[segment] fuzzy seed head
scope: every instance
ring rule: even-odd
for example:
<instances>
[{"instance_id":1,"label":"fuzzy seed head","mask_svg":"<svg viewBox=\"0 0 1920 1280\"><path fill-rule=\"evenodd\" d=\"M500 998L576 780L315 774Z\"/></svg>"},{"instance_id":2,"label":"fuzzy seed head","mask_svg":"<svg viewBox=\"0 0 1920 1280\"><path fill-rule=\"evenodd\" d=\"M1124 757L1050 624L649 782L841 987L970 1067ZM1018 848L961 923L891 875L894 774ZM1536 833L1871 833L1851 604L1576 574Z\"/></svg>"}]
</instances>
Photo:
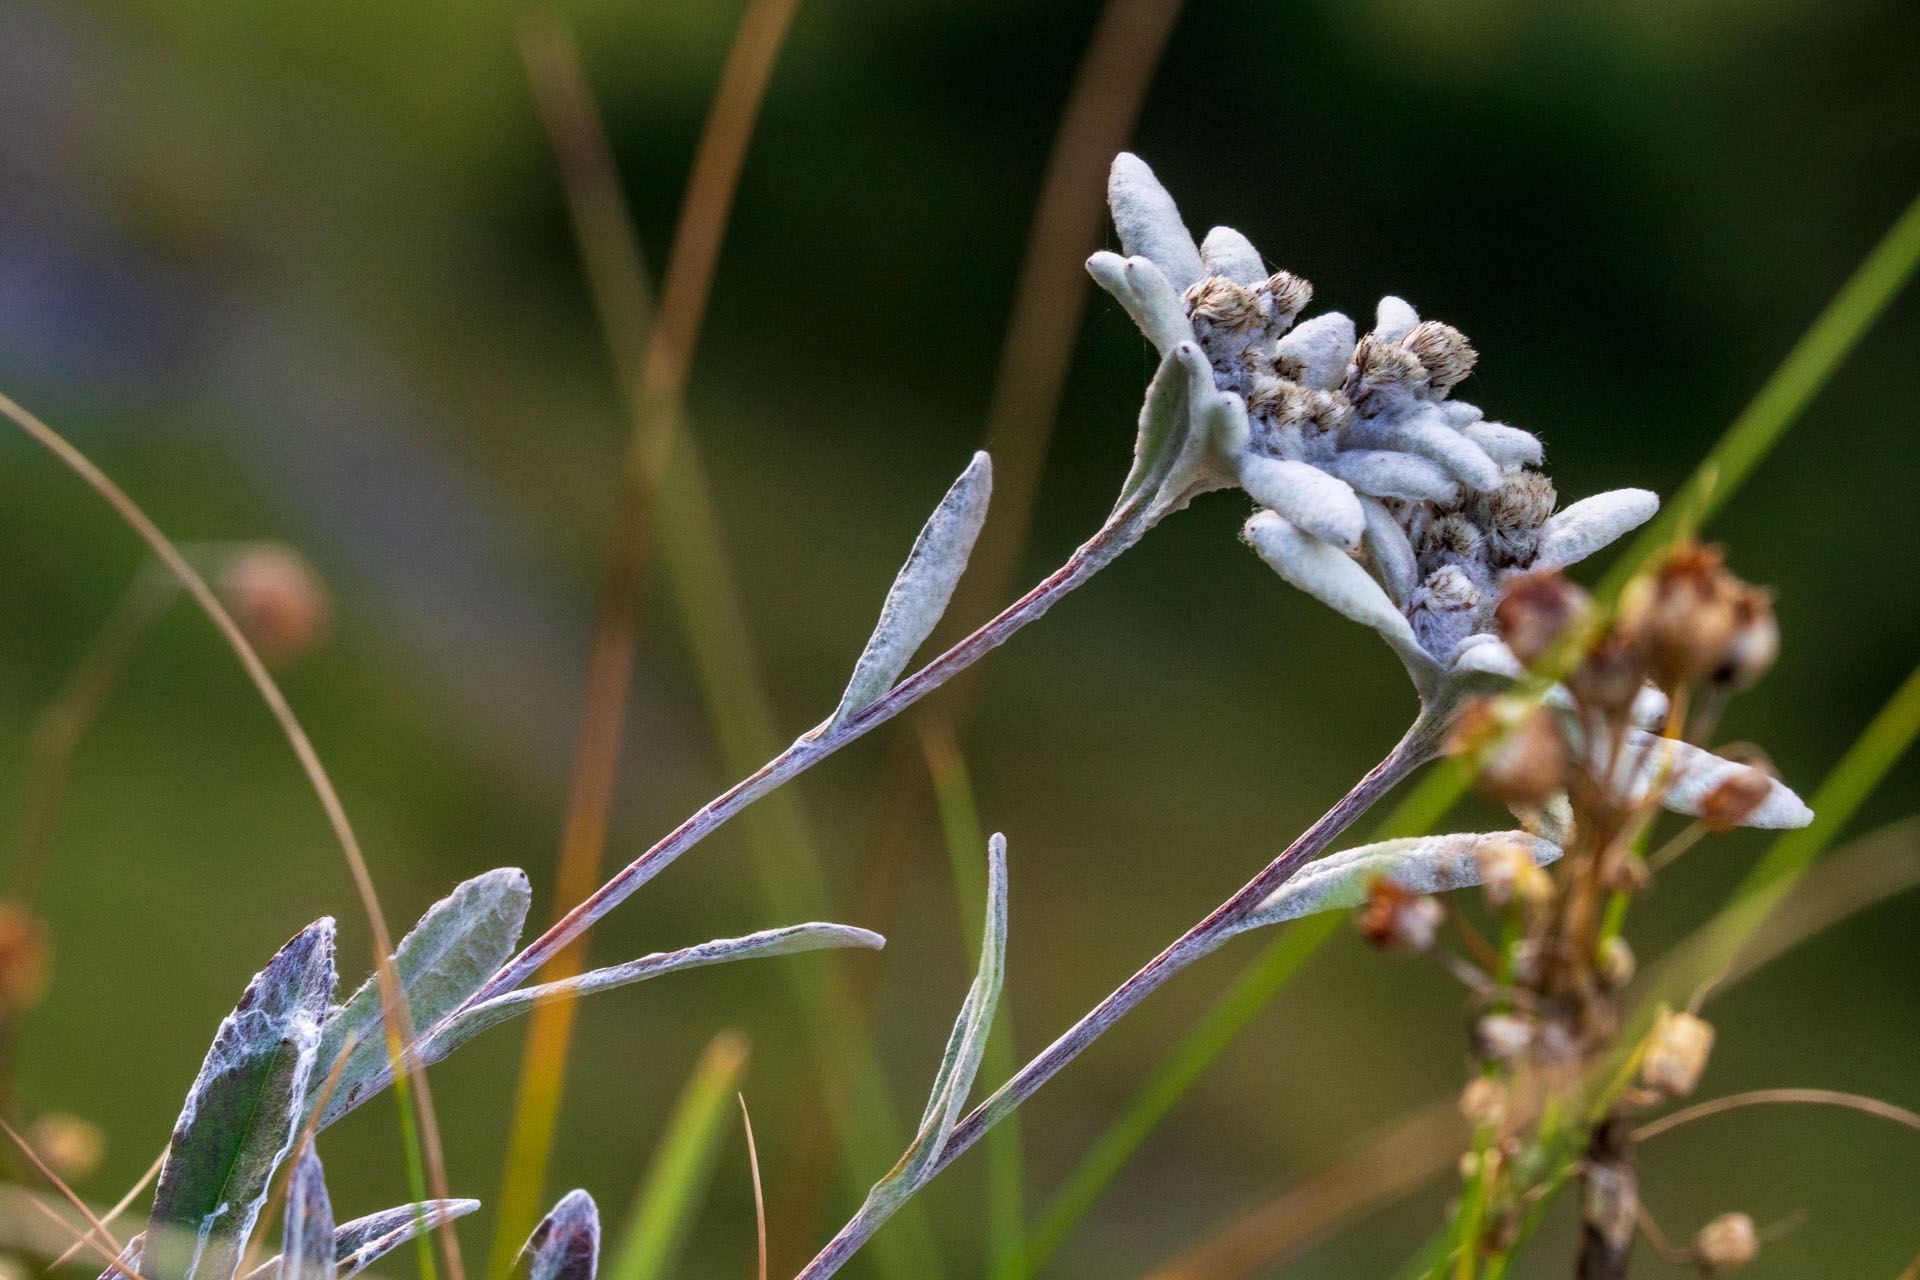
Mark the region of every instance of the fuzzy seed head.
<instances>
[{"instance_id":1,"label":"fuzzy seed head","mask_svg":"<svg viewBox=\"0 0 1920 1280\"><path fill-rule=\"evenodd\" d=\"M1288 325L1312 301L1313 287L1310 282L1289 272L1279 271L1258 287L1258 292L1268 300L1268 309L1273 319Z\"/></svg>"},{"instance_id":2,"label":"fuzzy seed head","mask_svg":"<svg viewBox=\"0 0 1920 1280\"><path fill-rule=\"evenodd\" d=\"M1424 380L1425 371L1416 357L1400 344L1381 341L1372 334L1362 335L1356 346L1343 392L1348 399L1357 404L1376 392L1392 388L1408 388Z\"/></svg>"},{"instance_id":3,"label":"fuzzy seed head","mask_svg":"<svg viewBox=\"0 0 1920 1280\"><path fill-rule=\"evenodd\" d=\"M332 601L318 573L306 558L283 544L261 543L240 552L228 562L220 578L220 590L237 623L265 660L291 662L311 651L332 627Z\"/></svg>"},{"instance_id":4,"label":"fuzzy seed head","mask_svg":"<svg viewBox=\"0 0 1920 1280\"><path fill-rule=\"evenodd\" d=\"M1254 290L1241 285L1222 275L1212 275L1201 280L1187 289L1186 298L1189 313L1193 320L1232 332L1248 330L1262 323L1260 299Z\"/></svg>"},{"instance_id":5,"label":"fuzzy seed head","mask_svg":"<svg viewBox=\"0 0 1920 1280\"><path fill-rule=\"evenodd\" d=\"M1425 321L1412 329L1400 343L1415 357L1426 372L1429 384L1435 393L1442 395L1467 376L1477 362L1477 353L1458 329L1437 321Z\"/></svg>"},{"instance_id":6,"label":"fuzzy seed head","mask_svg":"<svg viewBox=\"0 0 1920 1280\"><path fill-rule=\"evenodd\" d=\"M1693 1240L1692 1251L1697 1266L1706 1275L1718 1275L1745 1265L1753 1261L1757 1255L1759 1243L1757 1230L1751 1216L1740 1212L1722 1213L1702 1227Z\"/></svg>"}]
</instances>

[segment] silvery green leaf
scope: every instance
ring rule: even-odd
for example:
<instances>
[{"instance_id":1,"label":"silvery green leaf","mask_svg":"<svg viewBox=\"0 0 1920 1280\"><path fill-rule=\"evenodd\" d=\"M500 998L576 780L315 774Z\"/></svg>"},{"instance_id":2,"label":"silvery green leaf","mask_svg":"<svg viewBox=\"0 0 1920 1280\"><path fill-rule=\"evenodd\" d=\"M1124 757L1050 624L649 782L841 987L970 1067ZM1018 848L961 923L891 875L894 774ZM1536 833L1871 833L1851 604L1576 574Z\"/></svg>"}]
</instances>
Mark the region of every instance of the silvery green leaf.
<instances>
[{"instance_id":1,"label":"silvery green leaf","mask_svg":"<svg viewBox=\"0 0 1920 1280\"><path fill-rule=\"evenodd\" d=\"M973 458L936 507L918 535L886 597L877 622L830 723L838 724L888 692L943 616L985 521L992 487L992 469L989 455L981 450Z\"/></svg>"},{"instance_id":2,"label":"silvery green leaf","mask_svg":"<svg viewBox=\"0 0 1920 1280\"><path fill-rule=\"evenodd\" d=\"M1279 360L1298 362L1301 367L1300 383L1312 389L1331 390L1339 387L1344 380L1357 340L1354 322L1343 313L1329 312L1299 323L1278 342L1275 354Z\"/></svg>"},{"instance_id":3,"label":"silvery green leaf","mask_svg":"<svg viewBox=\"0 0 1920 1280\"><path fill-rule=\"evenodd\" d=\"M599 1256L600 1228L597 1205L585 1190L574 1190L563 1197L536 1228L523 1247L514 1265L514 1280L594 1280Z\"/></svg>"},{"instance_id":4,"label":"silvery green leaf","mask_svg":"<svg viewBox=\"0 0 1920 1280\"><path fill-rule=\"evenodd\" d=\"M1394 649L1423 691L1440 675L1438 664L1419 644L1405 616L1401 614L1380 584L1344 552L1303 532L1270 511L1257 512L1245 525L1244 535L1257 553L1287 581L1353 620L1375 629Z\"/></svg>"},{"instance_id":5,"label":"silvery green leaf","mask_svg":"<svg viewBox=\"0 0 1920 1280\"><path fill-rule=\"evenodd\" d=\"M310 1141L297 1160L288 1186L280 1274L283 1280L335 1280L336 1270L334 1248L335 1226L320 1161Z\"/></svg>"},{"instance_id":6,"label":"silvery green leaf","mask_svg":"<svg viewBox=\"0 0 1920 1280\"><path fill-rule=\"evenodd\" d=\"M1267 279L1269 274L1258 251L1244 235L1233 228L1218 225L1208 233L1200 247L1201 260L1207 273L1220 275L1241 284L1257 284Z\"/></svg>"},{"instance_id":7,"label":"silvery green leaf","mask_svg":"<svg viewBox=\"0 0 1920 1280\"><path fill-rule=\"evenodd\" d=\"M1370 883L1386 877L1413 893L1429 894L1482 884L1481 854L1507 844L1525 849L1537 865L1548 865L1561 855L1561 847L1522 831L1489 833L1440 835L1384 841L1330 855L1305 865L1255 909L1236 932L1332 910L1353 909L1365 903Z\"/></svg>"},{"instance_id":8,"label":"silvery green leaf","mask_svg":"<svg viewBox=\"0 0 1920 1280\"><path fill-rule=\"evenodd\" d=\"M1211 368L1197 344L1189 340L1174 347L1162 361L1147 390L1136 441L1134 461L1115 509L1139 503L1150 520L1183 506L1193 495L1231 482L1223 462L1244 447L1247 431L1244 407L1238 397L1216 390Z\"/></svg>"},{"instance_id":9,"label":"silvery green leaf","mask_svg":"<svg viewBox=\"0 0 1920 1280\"><path fill-rule=\"evenodd\" d=\"M1751 768L1688 743L1659 736L1641 729L1629 729L1626 744L1620 754L1619 773L1623 775L1622 798L1629 804L1642 801L1662 776L1669 778L1661 804L1670 811L1696 817L1705 798L1717 785ZM1772 779L1765 799L1742 821L1743 826L1765 829L1802 828L1811 822L1815 814L1796 793L1776 779Z\"/></svg>"},{"instance_id":10,"label":"silvery green leaf","mask_svg":"<svg viewBox=\"0 0 1920 1280\"><path fill-rule=\"evenodd\" d=\"M334 920L324 917L291 939L250 983L234 1011L222 1023L178 1118L157 1181L141 1273L149 1280L230 1280L268 1193L269 1178L288 1153L297 1131L334 981Z\"/></svg>"},{"instance_id":11,"label":"silvery green leaf","mask_svg":"<svg viewBox=\"0 0 1920 1280\"><path fill-rule=\"evenodd\" d=\"M1356 449L1338 452L1322 464L1329 472L1345 481L1360 493L1376 497L1435 502L1448 505L1458 500L1460 487L1447 470L1429 458L1411 453L1391 450Z\"/></svg>"},{"instance_id":12,"label":"silvery green leaf","mask_svg":"<svg viewBox=\"0 0 1920 1280\"><path fill-rule=\"evenodd\" d=\"M1579 501L1550 517L1543 528L1533 567L1541 569L1565 568L1586 558L1650 519L1658 510L1659 498L1649 490L1626 488L1602 493Z\"/></svg>"},{"instance_id":13,"label":"silvery green leaf","mask_svg":"<svg viewBox=\"0 0 1920 1280\"><path fill-rule=\"evenodd\" d=\"M481 1202L471 1199L453 1199L424 1202L392 1208L342 1224L334 1232L332 1250L334 1280L348 1280L385 1255L424 1232L478 1210ZM248 1274L246 1280L279 1280L282 1258L275 1256Z\"/></svg>"},{"instance_id":14,"label":"silvery green leaf","mask_svg":"<svg viewBox=\"0 0 1920 1280\"><path fill-rule=\"evenodd\" d=\"M1475 420L1456 427L1461 434L1478 446L1490 457L1503 467L1538 466L1544 461L1544 450L1538 438L1527 432L1504 424Z\"/></svg>"},{"instance_id":15,"label":"silvery green leaf","mask_svg":"<svg viewBox=\"0 0 1920 1280\"><path fill-rule=\"evenodd\" d=\"M392 963L407 998L409 1018L416 1032L424 1030L466 1000L513 954L529 908L531 891L524 871L501 867L468 880L428 910L397 947ZM324 1128L378 1090L374 1081L391 1082L378 979L371 977L325 1022L319 1053L320 1066L309 1086L309 1107L318 1100L317 1096L350 1034L354 1041L319 1122Z\"/></svg>"},{"instance_id":16,"label":"silvery green leaf","mask_svg":"<svg viewBox=\"0 0 1920 1280\"><path fill-rule=\"evenodd\" d=\"M1388 295L1381 298L1376 309L1376 320L1372 333L1378 339L1385 342L1399 343L1420 322L1419 315L1411 305L1397 296Z\"/></svg>"},{"instance_id":17,"label":"silvery green leaf","mask_svg":"<svg viewBox=\"0 0 1920 1280\"><path fill-rule=\"evenodd\" d=\"M1007 914L1006 840L997 833L989 839L989 878L984 931L978 968L953 1027L915 1137L897 1165L872 1188L854 1221L877 1217L883 1219L927 1181L936 1160L962 1114L983 1057L1003 981Z\"/></svg>"},{"instance_id":18,"label":"silvery green leaf","mask_svg":"<svg viewBox=\"0 0 1920 1280\"><path fill-rule=\"evenodd\" d=\"M480 1032L525 1013L536 1004L560 997L574 997L642 981L669 973L750 958L776 956L830 948L855 947L881 949L885 938L868 930L837 924L809 923L754 933L743 937L714 940L669 953L658 953L559 981L507 992L447 1016L422 1035L415 1050L423 1064L433 1064ZM390 1082L390 1066L376 1082L378 1088Z\"/></svg>"},{"instance_id":19,"label":"silvery green leaf","mask_svg":"<svg viewBox=\"0 0 1920 1280\"><path fill-rule=\"evenodd\" d=\"M1367 522L1358 497L1346 483L1305 462L1281 460L1250 453L1240 455L1240 486L1260 505L1275 511L1297 527L1325 541L1347 549L1358 548Z\"/></svg>"},{"instance_id":20,"label":"silvery green leaf","mask_svg":"<svg viewBox=\"0 0 1920 1280\"><path fill-rule=\"evenodd\" d=\"M1138 310L1133 317L1159 353L1163 356L1180 343L1191 341L1194 336L1191 321L1179 294L1156 264L1145 257L1135 256L1126 261L1126 278L1131 294L1137 301Z\"/></svg>"},{"instance_id":21,"label":"silvery green leaf","mask_svg":"<svg viewBox=\"0 0 1920 1280\"><path fill-rule=\"evenodd\" d=\"M1176 290L1181 292L1202 278L1204 271L1200 255L1174 201L1144 161L1124 151L1115 157L1109 173L1108 201L1115 227L1127 255L1150 258Z\"/></svg>"},{"instance_id":22,"label":"silvery green leaf","mask_svg":"<svg viewBox=\"0 0 1920 1280\"><path fill-rule=\"evenodd\" d=\"M1376 499L1363 496L1361 500L1366 522L1364 545L1389 596L1397 608L1403 608L1419 581L1416 557L1405 532L1397 519Z\"/></svg>"}]
</instances>

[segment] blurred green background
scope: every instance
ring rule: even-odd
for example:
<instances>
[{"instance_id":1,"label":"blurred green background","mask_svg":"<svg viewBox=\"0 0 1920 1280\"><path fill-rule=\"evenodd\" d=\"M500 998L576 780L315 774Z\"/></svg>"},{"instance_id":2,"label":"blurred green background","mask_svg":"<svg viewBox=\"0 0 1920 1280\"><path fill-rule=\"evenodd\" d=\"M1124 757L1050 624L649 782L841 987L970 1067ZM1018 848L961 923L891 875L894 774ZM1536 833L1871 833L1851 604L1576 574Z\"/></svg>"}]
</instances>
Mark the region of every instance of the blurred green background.
<instances>
[{"instance_id":1,"label":"blurred green background","mask_svg":"<svg viewBox=\"0 0 1920 1280\"><path fill-rule=\"evenodd\" d=\"M562 793L624 423L515 41L519 4L8 1L0 10L0 387L70 433L179 540L283 537L319 563L338 597L336 635L284 682L346 797L396 925L486 867L524 865L548 916ZM1226 222L1355 316L1388 290L1465 329L1484 356L1462 396L1542 436L1563 496L1634 483L1670 493L1920 184L1920 10L1895 1L1365 0L1252 4L1189 0L1134 137L1197 228ZM1098 3L804 0L774 76L731 221L688 400L784 735L831 707L891 574L926 511L978 441L1036 190ZM1022 1059L1264 862L1391 745L1413 700L1385 647L1283 585L1234 540L1244 499L1207 498L986 663L965 745L985 822L1012 842L1011 1005ZM52 986L16 1032L21 1103L88 1116L111 1136L87 1193L111 1201L156 1154L219 1017L274 946L318 913L341 917L344 982L364 971L365 934L340 857L286 746L204 619L176 609L81 752L42 910L54 933ZM1917 658L1920 295L1906 294L1712 529L1743 576L1776 585L1787 648L1776 671L1728 715L1722 736L1763 742L1791 783L1809 790ZM1183 1103L1055 1262L1059 1277L1134 1276L1407 1107L1457 1089L1465 1068L1459 990L1434 965L1376 955L1344 933ZM742 1027L774 1223L803 1254L840 1221L784 1222L782 1173L812 1070L778 966L834 963L816 955L672 977L583 1004L550 1194L582 1184L620 1221L685 1072L717 1028ZM1647 1203L1679 1235L1723 1209L1806 1217L1750 1274L1895 1276L1920 1245L1920 1138L1848 1113L1748 1111L1661 1141L1643 1160ZM1702 1094L1773 1084L1828 1085L1920 1108L1920 899L1909 893L1853 919L1718 1002L1720 1045ZM17 438L0 445L0 827L11 830L31 717L57 688L141 562L133 537L47 457ZM875 1042L903 1115L916 1111L974 955L932 827L901 850L899 882L877 890L862 868L888 741L904 721L809 775L800 789L843 920L885 930ZM739 3L587 0L561 7L574 26L656 272ZM1124 471L1149 353L1118 307L1096 295L1080 337L1021 578L1042 574L1098 523ZM627 860L724 784L672 601L656 572L643 606L640 662L609 862ZM1255 945L1248 942L1175 981L1024 1110L1033 1203L1049 1192ZM601 962L771 925L738 832L722 831L595 932ZM521 1030L493 1031L433 1074L455 1194L495 1196ZM1290 1261L1289 1277L1386 1275L1433 1226L1449 1187L1438 1184ZM366 1213L405 1194L392 1106L368 1106L322 1141L340 1211ZM1632 927L1643 957L1689 929L1763 847L1746 835L1713 843L1663 879ZM684 1275L742 1275L753 1254L746 1157L732 1139ZM979 1154L925 1193L955 1277L981 1273ZM1920 809L1920 762L1902 764L1860 827ZM1566 1215L1529 1254L1523 1275L1566 1273ZM491 1236L484 1212L462 1234L476 1260Z\"/></svg>"}]
</instances>

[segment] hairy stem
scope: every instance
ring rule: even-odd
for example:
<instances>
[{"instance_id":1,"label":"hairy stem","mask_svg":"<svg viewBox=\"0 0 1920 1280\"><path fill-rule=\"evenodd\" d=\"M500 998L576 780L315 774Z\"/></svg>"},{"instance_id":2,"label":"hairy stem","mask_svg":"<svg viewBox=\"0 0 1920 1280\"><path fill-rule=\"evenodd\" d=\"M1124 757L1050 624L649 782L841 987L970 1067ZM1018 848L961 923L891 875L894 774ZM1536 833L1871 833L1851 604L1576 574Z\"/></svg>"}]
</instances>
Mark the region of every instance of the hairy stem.
<instances>
[{"instance_id":1,"label":"hairy stem","mask_svg":"<svg viewBox=\"0 0 1920 1280\"><path fill-rule=\"evenodd\" d=\"M933 1164L933 1173L943 1169L1101 1036L1112 1025L1180 970L1216 949L1235 933L1261 902L1303 866L1321 853L1391 788L1437 754L1452 718L1450 707L1426 708L1394 749L1329 810L1249 882L1120 985L1004 1085L959 1122ZM835 1273L885 1219L877 1216L850 1222L798 1276L796 1280L821 1280Z\"/></svg>"},{"instance_id":2,"label":"hairy stem","mask_svg":"<svg viewBox=\"0 0 1920 1280\"><path fill-rule=\"evenodd\" d=\"M1127 513L1118 513L1058 569L987 623L866 707L837 723L828 721L797 740L782 753L708 803L596 890L503 966L462 1006L463 1010L520 985L546 961L693 846L752 803L894 717L999 646L1139 540L1149 525Z\"/></svg>"}]
</instances>

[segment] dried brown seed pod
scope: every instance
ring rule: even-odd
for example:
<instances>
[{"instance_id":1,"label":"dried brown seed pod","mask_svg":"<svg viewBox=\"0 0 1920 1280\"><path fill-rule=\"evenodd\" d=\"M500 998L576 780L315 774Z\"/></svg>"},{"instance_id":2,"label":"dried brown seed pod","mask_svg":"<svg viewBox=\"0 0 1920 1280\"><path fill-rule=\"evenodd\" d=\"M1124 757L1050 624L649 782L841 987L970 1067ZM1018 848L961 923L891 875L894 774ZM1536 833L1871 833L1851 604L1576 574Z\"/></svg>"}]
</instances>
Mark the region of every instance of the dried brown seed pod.
<instances>
[{"instance_id":1,"label":"dried brown seed pod","mask_svg":"<svg viewBox=\"0 0 1920 1280\"><path fill-rule=\"evenodd\" d=\"M1648 1039L1641 1063L1641 1079L1647 1087L1667 1097L1678 1098L1690 1095L1697 1086L1709 1058L1715 1035L1712 1026L1696 1015L1686 1012L1663 1011Z\"/></svg>"},{"instance_id":2,"label":"dried brown seed pod","mask_svg":"<svg viewBox=\"0 0 1920 1280\"><path fill-rule=\"evenodd\" d=\"M1537 908L1550 900L1553 890L1552 877L1535 862L1529 850L1517 843L1504 841L1485 844L1476 853L1483 891L1494 908L1503 908L1516 901L1530 908Z\"/></svg>"},{"instance_id":3,"label":"dried brown seed pod","mask_svg":"<svg viewBox=\"0 0 1920 1280\"><path fill-rule=\"evenodd\" d=\"M1637 967L1636 957L1625 938L1615 935L1602 942L1596 954L1596 974L1603 985L1610 990L1619 990L1632 980Z\"/></svg>"},{"instance_id":4,"label":"dried brown seed pod","mask_svg":"<svg viewBox=\"0 0 1920 1280\"><path fill-rule=\"evenodd\" d=\"M1746 587L1735 595L1732 604L1733 630L1721 661L1712 674L1714 683L1736 691L1751 687L1770 669L1779 654L1780 635L1770 592L1759 587Z\"/></svg>"},{"instance_id":5,"label":"dried brown seed pod","mask_svg":"<svg viewBox=\"0 0 1920 1280\"><path fill-rule=\"evenodd\" d=\"M1477 1076L1464 1087L1458 1101L1459 1113L1476 1127L1498 1128L1504 1125L1510 1113L1510 1096L1507 1087L1498 1080L1485 1076Z\"/></svg>"},{"instance_id":6,"label":"dried brown seed pod","mask_svg":"<svg viewBox=\"0 0 1920 1280\"><path fill-rule=\"evenodd\" d=\"M1500 636L1521 663L1531 668L1587 609L1590 602L1587 593L1556 570L1517 575L1506 583L1500 603L1496 607L1495 618Z\"/></svg>"},{"instance_id":7,"label":"dried brown seed pod","mask_svg":"<svg viewBox=\"0 0 1920 1280\"><path fill-rule=\"evenodd\" d=\"M1736 602L1747 588L1725 568L1722 549L1690 543L1675 548L1651 576L1636 580L1622 597L1621 614L1643 645L1654 680L1670 690L1711 676L1727 662L1737 625Z\"/></svg>"},{"instance_id":8,"label":"dried brown seed pod","mask_svg":"<svg viewBox=\"0 0 1920 1280\"><path fill-rule=\"evenodd\" d=\"M1718 1275L1745 1265L1753 1261L1757 1255L1759 1244L1757 1229L1750 1216L1741 1212L1728 1212L1718 1216L1702 1227L1693 1240L1691 1250L1696 1266L1706 1275Z\"/></svg>"},{"instance_id":9,"label":"dried brown seed pod","mask_svg":"<svg viewBox=\"0 0 1920 1280\"><path fill-rule=\"evenodd\" d=\"M1369 884L1367 900L1356 917L1356 927L1370 943L1384 950L1425 952L1433 946L1443 911L1439 903L1430 897L1413 893L1387 877L1378 877Z\"/></svg>"},{"instance_id":10,"label":"dried brown seed pod","mask_svg":"<svg viewBox=\"0 0 1920 1280\"><path fill-rule=\"evenodd\" d=\"M1644 654L1633 631L1616 622L1594 642L1565 680L1567 687L1581 705L1618 723L1624 721L1645 685L1648 674Z\"/></svg>"},{"instance_id":11,"label":"dried brown seed pod","mask_svg":"<svg viewBox=\"0 0 1920 1280\"><path fill-rule=\"evenodd\" d=\"M1737 829L1771 794L1773 779L1760 768L1750 766L1734 772L1710 790L1701 800L1698 812L1699 821L1710 830L1723 833Z\"/></svg>"},{"instance_id":12,"label":"dried brown seed pod","mask_svg":"<svg viewBox=\"0 0 1920 1280\"><path fill-rule=\"evenodd\" d=\"M1570 752L1555 715L1542 706L1529 709L1519 723L1508 730L1496 703L1488 698L1465 709L1447 744L1451 753L1484 759L1477 784L1486 795L1504 804L1537 807L1565 788L1570 762Z\"/></svg>"}]
</instances>

